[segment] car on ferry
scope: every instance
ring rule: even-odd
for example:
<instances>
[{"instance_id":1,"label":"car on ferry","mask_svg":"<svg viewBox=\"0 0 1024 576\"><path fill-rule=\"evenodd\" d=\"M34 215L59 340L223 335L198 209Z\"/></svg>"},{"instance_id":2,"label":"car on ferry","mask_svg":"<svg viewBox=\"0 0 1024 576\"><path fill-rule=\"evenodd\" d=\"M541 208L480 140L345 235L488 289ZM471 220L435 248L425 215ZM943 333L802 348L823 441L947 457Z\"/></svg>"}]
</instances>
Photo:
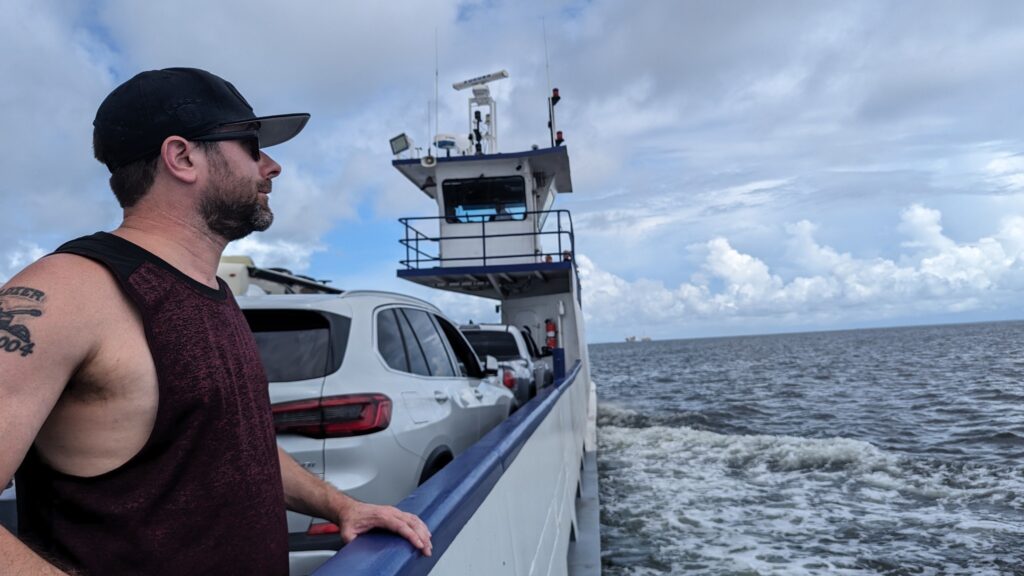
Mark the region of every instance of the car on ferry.
<instances>
[{"instance_id":1,"label":"car on ferry","mask_svg":"<svg viewBox=\"0 0 1024 576\"><path fill-rule=\"evenodd\" d=\"M238 297L238 301L253 331L267 375L278 443L304 467L360 501L395 505L510 414L514 396L497 381L497 361L490 357L484 366L454 323L426 301L394 293L371 291L346 291L339 294L292 294ZM291 575L308 574L341 546L337 526L289 511Z\"/></svg>"},{"instance_id":2,"label":"car on ferry","mask_svg":"<svg viewBox=\"0 0 1024 576\"><path fill-rule=\"evenodd\" d=\"M513 391L519 407L535 396L539 390L553 382L553 374L550 354L545 357L542 352L538 350L528 328L521 329L514 325L496 324L468 324L460 326L461 331L479 356L493 356L498 362L500 379L505 386Z\"/></svg>"}]
</instances>

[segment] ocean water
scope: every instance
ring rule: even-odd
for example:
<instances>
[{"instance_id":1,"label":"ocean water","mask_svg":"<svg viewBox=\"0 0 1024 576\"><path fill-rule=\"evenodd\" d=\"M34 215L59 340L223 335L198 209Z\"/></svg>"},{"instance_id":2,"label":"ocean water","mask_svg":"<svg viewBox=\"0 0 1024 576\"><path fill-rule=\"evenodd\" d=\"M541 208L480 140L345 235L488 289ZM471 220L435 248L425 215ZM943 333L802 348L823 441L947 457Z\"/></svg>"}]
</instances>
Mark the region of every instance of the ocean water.
<instances>
[{"instance_id":1,"label":"ocean water","mask_svg":"<svg viewBox=\"0 0 1024 576\"><path fill-rule=\"evenodd\" d=\"M589 352L599 397L599 458L603 567L605 575L787 575L820 574L1024 575L1024 321L821 333L592 345Z\"/></svg>"}]
</instances>

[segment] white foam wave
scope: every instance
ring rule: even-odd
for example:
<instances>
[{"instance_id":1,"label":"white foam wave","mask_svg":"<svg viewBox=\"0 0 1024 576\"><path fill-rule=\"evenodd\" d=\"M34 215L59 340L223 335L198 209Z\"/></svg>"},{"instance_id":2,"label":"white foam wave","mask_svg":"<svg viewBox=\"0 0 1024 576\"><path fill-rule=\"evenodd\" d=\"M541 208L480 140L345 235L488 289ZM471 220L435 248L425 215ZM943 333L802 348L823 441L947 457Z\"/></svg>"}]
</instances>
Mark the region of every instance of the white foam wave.
<instances>
[{"instance_id":1,"label":"white foam wave","mask_svg":"<svg viewBox=\"0 0 1024 576\"><path fill-rule=\"evenodd\" d=\"M684 427L621 427L607 424L607 420L628 422L642 416L626 408L601 405L606 424L599 429L601 483L606 563L611 573L634 574L694 573L807 574L878 574L909 566L928 567L921 573L1000 574L1011 542L1019 541L1024 523L1012 521L1024 517L1024 505L1016 495L1024 492L1024 474L981 467L952 469L896 456L863 441L841 438L807 438L761 435L726 435ZM990 565L974 565L969 572L957 563L957 550L969 551L973 560L988 559Z\"/></svg>"}]
</instances>

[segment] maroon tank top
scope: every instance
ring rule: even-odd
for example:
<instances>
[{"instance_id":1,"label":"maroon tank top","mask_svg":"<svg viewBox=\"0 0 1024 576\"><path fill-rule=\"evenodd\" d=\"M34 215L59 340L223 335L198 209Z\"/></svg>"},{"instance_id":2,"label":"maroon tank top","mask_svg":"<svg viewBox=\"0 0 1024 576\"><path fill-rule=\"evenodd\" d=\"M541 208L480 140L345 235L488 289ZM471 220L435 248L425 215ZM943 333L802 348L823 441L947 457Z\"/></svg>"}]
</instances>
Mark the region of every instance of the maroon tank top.
<instances>
[{"instance_id":1,"label":"maroon tank top","mask_svg":"<svg viewBox=\"0 0 1024 576\"><path fill-rule=\"evenodd\" d=\"M119 237L102 232L66 243L56 252L81 255L106 265L140 313L158 378L159 402L153 431L141 451L119 468L95 477L70 476L49 468L31 448L17 474L19 537L57 565L90 575L141 574L146 576L216 574L279 575L288 573L288 549L284 499L266 378L255 343L245 319L223 280L218 291L196 282L151 253Z\"/></svg>"}]
</instances>

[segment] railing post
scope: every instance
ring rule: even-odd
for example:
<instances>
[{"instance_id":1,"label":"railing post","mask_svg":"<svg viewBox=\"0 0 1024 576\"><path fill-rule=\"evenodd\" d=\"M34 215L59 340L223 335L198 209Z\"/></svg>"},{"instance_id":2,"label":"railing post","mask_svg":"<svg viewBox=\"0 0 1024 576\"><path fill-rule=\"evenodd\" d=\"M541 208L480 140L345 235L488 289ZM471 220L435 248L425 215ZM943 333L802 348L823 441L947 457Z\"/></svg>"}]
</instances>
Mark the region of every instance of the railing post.
<instances>
[{"instance_id":1,"label":"railing post","mask_svg":"<svg viewBox=\"0 0 1024 576\"><path fill-rule=\"evenodd\" d=\"M416 269L420 269L421 261L422 251L420 247L420 241L422 233L415 229L415 236L414 236L416 244L415 250L416 252Z\"/></svg>"},{"instance_id":2,"label":"railing post","mask_svg":"<svg viewBox=\"0 0 1024 576\"><path fill-rule=\"evenodd\" d=\"M409 224L407 220L403 219L401 221L404 226L404 231L406 254L405 260L407 269L411 268L410 258L409 231Z\"/></svg>"},{"instance_id":3,"label":"railing post","mask_svg":"<svg viewBox=\"0 0 1024 576\"><path fill-rule=\"evenodd\" d=\"M557 227L558 249L558 253L561 258L562 252L562 239L561 241L562 236L561 217L561 211L559 210L557 214Z\"/></svg>"},{"instance_id":4,"label":"railing post","mask_svg":"<svg viewBox=\"0 0 1024 576\"><path fill-rule=\"evenodd\" d=\"M421 256L422 252L420 246L420 238L421 234L418 229L414 229L414 236L416 256L416 269L419 269L421 265Z\"/></svg>"}]
</instances>

